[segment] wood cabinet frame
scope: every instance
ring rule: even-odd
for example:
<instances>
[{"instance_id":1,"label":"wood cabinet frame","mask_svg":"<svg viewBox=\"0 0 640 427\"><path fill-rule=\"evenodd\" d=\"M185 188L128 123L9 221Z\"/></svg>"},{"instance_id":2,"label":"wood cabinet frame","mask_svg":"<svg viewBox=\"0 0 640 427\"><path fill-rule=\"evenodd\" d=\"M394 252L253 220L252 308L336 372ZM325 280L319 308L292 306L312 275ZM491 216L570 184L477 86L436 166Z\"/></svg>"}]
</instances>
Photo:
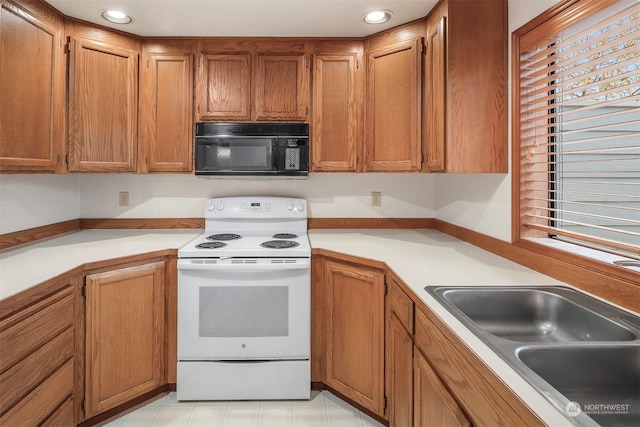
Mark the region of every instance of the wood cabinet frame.
<instances>
[{"instance_id":1,"label":"wood cabinet frame","mask_svg":"<svg viewBox=\"0 0 640 427\"><path fill-rule=\"evenodd\" d=\"M138 52L107 42L90 40L82 37L72 36L69 46L71 50L69 64L69 171L78 172L133 172L137 170L138 112ZM112 90L116 85L101 87L98 82L103 83L100 74L105 72L104 65L118 72L118 85L124 84L121 97L114 97ZM85 66L91 64L93 58L102 60L103 65L93 64L94 70L86 70ZM100 105L100 108L91 108L92 105Z\"/></svg>"},{"instance_id":2,"label":"wood cabinet frame","mask_svg":"<svg viewBox=\"0 0 640 427\"><path fill-rule=\"evenodd\" d=\"M193 80L194 42L187 40L144 42L140 73L139 126L139 172L144 173L165 172L170 173L193 172Z\"/></svg>"},{"instance_id":3,"label":"wood cabinet frame","mask_svg":"<svg viewBox=\"0 0 640 427\"><path fill-rule=\"evenodd\" d=\"M363 42L327 41L317 41L312 46L312 106L310 123L312 140L311 151L311 172L355 172L362 169L363 152L362 139L364 111L363 105L365 68L363 53Z\"/></svg>"},{"instance_id":4,"label":"wood cabinet frame","mask_svg":"<svg viewBox=\"0 0 640 427\"><path fill-rule=\"evenodd\" d=\"M0 96L2 104L0 110L0 172L28 173L63 172L65 166L63 157L65 130L65 87L66 63L64 55L64 26L63 17L44 3L34 2L14 2L3 0L0 3L0 16L2 47L0 61L10 65L1 72L8 80L0 79ZM20 49L19 43L27 43L33 56L25 58L26 52L22 51L21 61L11 61L3 56L16 53L3 50L11 48ZM15 79L19 76L30 83L22 85L16 84Z\"/></svg>"}]
</instances>

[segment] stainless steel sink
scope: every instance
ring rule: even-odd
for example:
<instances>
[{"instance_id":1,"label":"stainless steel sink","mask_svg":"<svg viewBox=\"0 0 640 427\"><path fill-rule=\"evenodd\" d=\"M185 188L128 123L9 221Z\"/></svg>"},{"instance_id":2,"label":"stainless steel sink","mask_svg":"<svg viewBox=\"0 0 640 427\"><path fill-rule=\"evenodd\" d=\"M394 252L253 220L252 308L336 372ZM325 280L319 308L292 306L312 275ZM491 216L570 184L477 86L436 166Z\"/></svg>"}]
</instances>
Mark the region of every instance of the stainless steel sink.
<instances>
[{"instance_id":1,"label":"stainless steel sink","mask_svg":"<svg viewBox=\"0 0 640 427\"><path fill-rule=\"evenodd\" d=\"M556 287L483 286L459 287L428 286L424 289L436 299L452 314L499 355L563 413L576 426L640 426L640 318L571 288ZM580 411L572 412L576 403L580 405Z\"/></svg>"},{"instance_id":2,"label":"stainless steel sink","mask_svg":"<svg viewBox=\"0 0 640 427\"><path fill-rule=\"evenodd\" d=\"M567 298L580 298L578 294L571 290L554 288L550 291L537 289L524 289L467 288L443 290L440 294L444 299L463 313L478 327L491 334L511 340L526 342L606 341L632 341L637 337L629 329L614 322L603 315L589 309L584 305L578 305ZM590 306L601 305L608 311L609 306L595 300L587 301Z\"/></svg>"},{"instance_id":3,"label":"stainless steel sink","mask_svg":"<svg viewBox=\"0 0 640 427\"><path fill-rule=\"evenodd\" d=\"M640 418L640 346L613 347L525 348L517 352L518 358L529 368L571 401L579 402L582 410L598 423L607 426L638 426Z\"/></svg>"}]
</instances>

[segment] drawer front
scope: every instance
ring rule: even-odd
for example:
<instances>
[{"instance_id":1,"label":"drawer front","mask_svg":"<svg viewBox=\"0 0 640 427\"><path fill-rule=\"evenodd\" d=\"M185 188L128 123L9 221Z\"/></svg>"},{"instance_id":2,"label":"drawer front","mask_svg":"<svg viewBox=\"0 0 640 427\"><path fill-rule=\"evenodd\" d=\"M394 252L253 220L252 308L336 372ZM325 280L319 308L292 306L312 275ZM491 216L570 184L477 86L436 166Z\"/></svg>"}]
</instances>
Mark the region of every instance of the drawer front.
<instances>
[{"instance_id":1,"label":"drawer front","mask_svg":"<svg viewBox=\"0 0 640 427\"><path fill-rule=\"evenodd\" d=\"M51 375L74 355L74 327L69 327L60 334L17 363L9 369L0 375L0 409L0 413L3 413L17 402L44 380Z\"/></svg>"},{"instance_id":2,"label":"drawer front","mask_svg":"<svg viewBox=\"0 0 640 427\"><path fill-rule=\"evenodd\" d=\"M41 427L66 427L74 425L73 410L73 399L70 397L49 417L41 424Z\"/></svg>"},{"instance_id":3,"label":"drawer front","mask_svg":"<svg viewBox=\"0 0 640 427\"><path fill-rule=\"evenodd\" d=\"M49 415L54 413L72 396L74 385L74 365L73 359L67 362L27 395L8 411L0 417L0 425L9 426L32 426L39 425L49 417Z\"/></svg>"},{"instance_id":4,"label":"drawer front","mask_svg":"<svg viewBox=\"0 0 640 427\"><path fill-rule=\"evenodd\" d=\"M73 295L69 294L36 312L32 315L0 332L0 372L3 372L63 331L72 325L74 321L74 314Z\"/></svg>"},{"instance_id":5,"label":"drawer front","mask_svg":"<svg viewBox=\"0 0 640 427\"><path fill-rule=\"evenodd\" d=\"M412 334L414 329L414 304L411 298L401 289L399 284L395 280L391 280L391 283L389 287L388 302L388 307L396 316L398 318L409 334Z\"/></svg>"}]
</instances>

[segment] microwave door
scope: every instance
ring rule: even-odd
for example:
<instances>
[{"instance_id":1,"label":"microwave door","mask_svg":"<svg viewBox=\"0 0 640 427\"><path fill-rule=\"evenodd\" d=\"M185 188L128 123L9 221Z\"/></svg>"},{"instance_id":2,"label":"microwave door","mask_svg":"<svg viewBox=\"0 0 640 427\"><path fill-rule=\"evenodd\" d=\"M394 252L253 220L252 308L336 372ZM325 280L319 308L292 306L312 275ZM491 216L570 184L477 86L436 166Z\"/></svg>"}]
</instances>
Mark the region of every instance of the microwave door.
<instances>
[{"instance_id":1,"label":"microwave door","mask_svg":"<svg viewBox=\"0 0 640 427\"><path fill-rule=\"evenodd\" d=\"M275 139L270 137L230 137L210 138L197 138L197 157L196 168L197 172L201 172L217 174L275 174L277 167L274 151Z\"/></svg>"}]
</instances>

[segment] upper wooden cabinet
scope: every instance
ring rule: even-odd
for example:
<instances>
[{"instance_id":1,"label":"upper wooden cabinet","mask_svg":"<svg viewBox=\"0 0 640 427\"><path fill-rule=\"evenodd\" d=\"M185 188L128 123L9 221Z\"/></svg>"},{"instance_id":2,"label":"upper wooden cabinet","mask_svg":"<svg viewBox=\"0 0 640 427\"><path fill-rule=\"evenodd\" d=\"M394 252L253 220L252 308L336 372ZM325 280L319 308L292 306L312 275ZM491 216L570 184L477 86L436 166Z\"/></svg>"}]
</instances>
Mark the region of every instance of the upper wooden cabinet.
<instances>
[{"instance_id":1,"label":"upper wooden cabinet","mask_svg":"<svg viewBox=\"0 0 640 427\"><path fill-rule=\"evenodd\" d=\"M143 173L164 172L191 172L193 168L193 127L192 123L193 87L193 57L194 43L188 40L156 41L144 42L140 73L139 140L140 156L139 171Z\"/></svg>"},{"instance_id":2,"label":"upper wooden cabinet","mask_svg":"<svg viewBox=\"0 0 640 427\"><path fill-rule=\"evenodd\" d=\"M369 171L422 171L422 128L421 124L422 98L422 52L424 29L424 22L419 22L382 33L367 40L367 75L365 137L366 156L365 169Z\"/></svg>"},{"instance_id":3,"label":"upper wooden cabinet","mask_svg":"<svg viewBox=\"0 0 640 427\"><path fill-rule=\"evenodd\" d=\"M201 121L222 119L251 120L251 73L250 69L251 55L245 51L240 53L208 54L202 54L199 59L196 83L197 102L197 120Z\"/></svg>"},{"instance_id":4,"label":"upper wooden cabinet","mask_svg":"<svg viewBox=\"0 0 640 427\"><path fill-rule=\"evenodd\" d=\"M364 78L363 42L317 41L312 46L313 57L312 70L312 107L310 124L313 143L311 149L311 171L316 172L354 172L359 169L359 164L363 126L363 100Z\"/></svg>"},{"instance_id":5,"label":"upper wooden cabinet","mask_svg":"<svg viewBox=\"0 0 640 427\"><path fill-rule=\"evenodd\" d=\"M308 112L308 62L306 53L279 54L257 53L254 72L255 80L254 112L256 120L305 120Z\"/></svg>"},{"instance_id":6,"label":"upper wooden cabinet","mask_svg":"<svg viewBox=\"0 0 640 427\"><path fill-rule=\"evenodd\" d=\"M1 0L0 8L0 172L62 172L64 168L63 156L64 148L64 119L65 63L63 41L64 27L63 18L40 2L17 3Z\"/></svg>"},{"instance_id":7,"label":"upper wooden cabinet","mask_svg":"<svg viewBox=\"0 0 640 427\"><path fill-rule=\"evenodd\" d=\"M427 163L430 171L456 173L506 173L508 168L506 131L507 51L507 0L489 0L485 1L465 0L448 1L444 0L430 14L427 21L427 65L425 69L425 101L424 118L427 131Z\"/></svg>"},{"instance_id":8,"label":"upper wooden cabinet","mask_svg":"<svg viewBox=\"0 0 640 427\"><path fill-rule=\"evenodd\" d=\"M309 83L306 41L297 40L283 41L237 38L217 38L200 40L196 87L196 121L225 120L289 121L306 121L308 115Z\"/></svg>"},{"instance_id":9,"label":"upper wooden cabinet","mask_svg":"<svg viewBox=\"0 0 640 427\"><path fill-rule=\"evenodd\" d=\"M134 172L137 168L137 148L138 134L137 130L138 108L138 60L140 47L137 42L129 41L118 35L102 34L98 31L91 31L91 39L74 35L70 39L69 84L69 124L68 128L69 170L76 172ZM74 34L80 25L73 24Z\"/></svg>"}]
</instances>

